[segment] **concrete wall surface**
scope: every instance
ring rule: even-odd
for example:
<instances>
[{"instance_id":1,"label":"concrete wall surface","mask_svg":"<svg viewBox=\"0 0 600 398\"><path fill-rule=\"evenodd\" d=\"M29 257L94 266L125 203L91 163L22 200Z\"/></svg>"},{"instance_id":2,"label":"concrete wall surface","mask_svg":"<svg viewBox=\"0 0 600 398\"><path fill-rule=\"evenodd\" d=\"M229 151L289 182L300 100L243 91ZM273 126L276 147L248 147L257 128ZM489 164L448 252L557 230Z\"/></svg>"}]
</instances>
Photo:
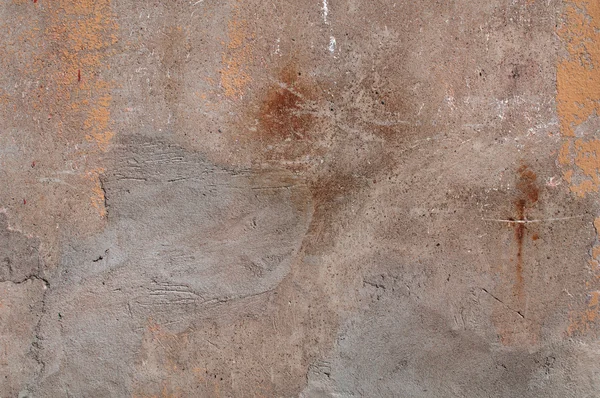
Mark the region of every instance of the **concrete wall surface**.
<instances>
[{"instance_id":1,"label":"concrete wall surface","mask_svg":"<svg viewBox=\"0 0 600 398\"><path fill-rule=\"evenodd\" d=\"M92 397L173 398L194 397L600 397L600 2L593 0L168 0L5 0L0 3L0 359L0 397Z\"/></svg>"}]
</instances>

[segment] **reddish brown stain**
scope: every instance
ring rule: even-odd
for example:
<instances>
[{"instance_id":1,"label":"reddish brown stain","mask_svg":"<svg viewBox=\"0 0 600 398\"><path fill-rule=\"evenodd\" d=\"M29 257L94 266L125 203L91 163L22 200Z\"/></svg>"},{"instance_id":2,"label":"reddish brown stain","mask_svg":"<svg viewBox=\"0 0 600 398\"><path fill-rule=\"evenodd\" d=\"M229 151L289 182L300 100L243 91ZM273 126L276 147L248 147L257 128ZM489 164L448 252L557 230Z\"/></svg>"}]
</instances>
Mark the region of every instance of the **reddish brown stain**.
<instances>
[{"instance_id":1,"label":"reddish brown stain","mask_svg":"<svg viewBox=\"0 0 600 398\"><path fill-rule=\"evenodd\" d=\"M82 81L81 80L81 71L79 68L78 73L78 82Z\"/></svg>"},{"instance_id":2,"label":"reddish brown stain","mask_svg":"<svg viewBox=\"0 0 600 398\"><path fill-rule=\"evenodd\" d=\"M539 239L539 235L536 233L537 234L533 234L532 239L533 241L537 241Z\"/></svg>"},{"instance_id":3,"label":"reddish brown stain","mask_svg":"<svg viewBox=\"0 0 600 398\"><path fill-rule=\"evenodd\" d=\"M303 71L300 61L293 59L274 69L266 85L253 89L253 94L248 96L251 102L239 103L241 117L237 118L231 135L227 137L233 147L243 147L244 152L251 155L249 161L261 167L268 164L294 171L305 170L313 165L315 161L325 151L318 143L323 137L318 134L320 120L316 114L323 101L323 92L328 83L324 82L318 83L310 74Z\"/></svg>"},{"instance_id":4,"label":"reddish brown stain","mask_svg":"<svg viewBox=\"0 0 600 398\"><path fill-rule=\"evenodd\" d=\"M516 216L516 221L527 221L527 210L537 202L539 198L539 189L537 185L537 175L527 166L523 165L518 170L518 178L516 186L519 194L514 203ZM515 293L517 297L522 298L524 294L523 277L523 248L524 238L526 234L527 224L523 222L514 222L514 234L517 245L516 264Z\"/></svg>"},{"instance_id":5,"label":"reddish brown stain","mask_svg":"<svg viewBox=\"0 0 600 398\"><path fill-rule=\"evenodd\" d=\"M309 104L313 92L301 79L301 74L293 64L289 64L280 71L278 81L269 87L259 112L259 138L265 142L278 142L290 139L295 141L310 139L310 130L314 123L314 116L310 113Z\"/></svg>"},{"instance_id":6,"label":"reddish brown stain","mask_svg":"<svg viewBox=\"0 0 600 398\"><path fill-rule=\"evenodd\" d=\"M519 175L519 179L517 183L517 188L529 201L532 204L537 202L539 197L539 189L537 186L537 175L531 170L527 166L523 165L518 170Z\"/></svg>"}]
</instances>

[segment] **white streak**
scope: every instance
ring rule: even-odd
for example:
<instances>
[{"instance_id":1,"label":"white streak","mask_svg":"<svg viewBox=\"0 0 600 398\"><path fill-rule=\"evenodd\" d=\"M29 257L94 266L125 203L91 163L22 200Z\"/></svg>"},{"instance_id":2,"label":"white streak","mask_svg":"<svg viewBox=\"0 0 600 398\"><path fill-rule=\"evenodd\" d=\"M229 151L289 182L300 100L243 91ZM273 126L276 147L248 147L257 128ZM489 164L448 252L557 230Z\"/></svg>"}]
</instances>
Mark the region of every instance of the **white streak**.
<instances>
[{"instance_id":1,"label":"white streak","mask_svg":"<svg viewBox=\"0 0 600 398\"><path fill-rule=\"evenodd\" d=\"M336 40L334 36L330 36L330 40L328 48L331 53L334 53L336 48Z\"/></svg>"},{"instance_id":2,"label":"white streak","mask_svg":"<svg viewBox=\"0 0 600 398\"><path fill-rule=\"evenodd\" d=\"M587 214L581 214L581 215L566 217L553 218L541 219L526 219L520 220L498 219L492 219L482 218L483 221L504 222L504 223L517 224L540 223L558 221L563 221L575 219L584 217Z\"/></svg>"},{"instance_id":3,"label":"white streak","mask_svg":"<svg viewBox=\"0 0 600 398\"><path fill-rule=\"evenodd\" d=\"M325 23L328 24L327 18L329 13L328 4L327 0L323 0L323 8L322 6L323 14L323 18Z\"/></svg>"}]
</instances>

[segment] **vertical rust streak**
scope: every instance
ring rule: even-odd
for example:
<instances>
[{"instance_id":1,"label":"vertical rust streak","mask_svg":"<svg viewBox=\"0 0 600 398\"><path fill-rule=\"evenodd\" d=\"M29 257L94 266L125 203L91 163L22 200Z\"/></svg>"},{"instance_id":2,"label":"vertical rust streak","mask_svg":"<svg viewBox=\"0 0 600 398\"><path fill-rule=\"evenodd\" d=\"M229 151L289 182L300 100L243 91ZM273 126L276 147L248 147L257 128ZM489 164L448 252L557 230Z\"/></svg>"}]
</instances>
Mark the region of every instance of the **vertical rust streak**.
<instances>
[{"instance_id":1,"label":"vertical rust streak","mask_svg":"<svg viewBox=\"0 0 600 398\"><path fill-rule=\"evenodd\" d=\"M519 192L519 196L515 202L516 217L518 221L525 221L527 218L527 210L537 202L539 198L539 189L537 186L537 175L525 165L518 168L518 177L517 188ZM518 222L514 224L514 233L517 246L515 276L514 294L523 305L524 295L524 248L523 246L527 228L525 223Z\"/></svg>"},{"instance_id":2,"label":"vertical rust streak","mask_svg":"<svg viewBox=\"0 0 600 398\"><path fill-rule=\"evenodd\" d=\"M515 223L514 228L515 239L517 243L516 270L515 295L520 299L522 299L524 295L523 278L523 242L526 230L526 225L523 223ZM519 199L516 204L517 212L517 219L521 221L525 220L525 211L526 201L523 199Z\"/></svg>"}]
</instances>

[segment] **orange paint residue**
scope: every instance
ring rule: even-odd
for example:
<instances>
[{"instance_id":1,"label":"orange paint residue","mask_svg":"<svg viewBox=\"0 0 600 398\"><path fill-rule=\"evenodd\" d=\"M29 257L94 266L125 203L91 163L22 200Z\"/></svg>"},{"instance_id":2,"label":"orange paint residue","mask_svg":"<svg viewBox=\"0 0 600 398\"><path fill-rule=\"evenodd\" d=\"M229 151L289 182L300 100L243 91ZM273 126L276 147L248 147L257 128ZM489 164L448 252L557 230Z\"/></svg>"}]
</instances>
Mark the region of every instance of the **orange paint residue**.
<instances>
[{"instance_id":1,"label":"orange paint residue","mask_svg":"<svg viewBox=\"0 0 600 398\"><path fill-rule=\"evenodd\" d=\"M600 113L600 87L598 83L600 79L600 49L598 45L600 37L600 2L585 0L568 0L566 4L565 17L565 23L557 32L566 45L569 57L558 62L557 77L557 108L560 118L562 133L567 136L573 136L575 127L585 121L595 112Z\"/></svg>"},{"instance_id":2,"label":"orange paint residue","mask_svg":"<svg viewBox=\"0 0 600 398\"><path fill-rule=\"evenodd\" d=\"M565 168L564 176L574 193L581 197L593 192L598 192L600 188L600 139L589 137L575 139L575 129L591 117L600 115L600 3L588 0L566 0L565 22L558 32L564 43L568 52L568 57L559 61L557 67L557 111L560 121L561 134L566 138L559 155L559 161Z\"/></svg>"},{"instance_id":3,"label":"orange paint residue","mask_svg":"<svg viewBox=\"0 0 600 398\"><path fill-rule=\"evenodd\" d=\"M573 193L580 197L600 191L600 139L594 136L595 130L590 132L580 127L589 120L600 116L600 2L589 0L566 0L565 5L564 23L557 32L565 45L568 56L557 63L557 92L556 103L561 132L564 141L557 160L563 167L563 176ZM567 329L567 335L582 335L588 333L598 320L600 291L594 290L588 293L588 298L584 308L574 309L569 313L570 323ZM593 289L599 277L600 253L600 217L593 222L598 235L595 246L591 249L591 258L589 262L593 276L585 284L584 289Z\"/></svg>"},{"instance_id":4,"label":"orange paint residue","mask_svg":"<svg viewBox=\"0 0 600 398\"><path fill-rule=\"evenodd\" d=\"M587 306L583 311L572 314L569 326L566 333L570 336L587 333L592 327L598 319L600 308L600 291L594 291L589 294Z\"/></svg>"},{"instance_id":5,"label":"orange paint residue","mask_svg":"<svg viewBox=\"0 0 600 398\"><path fill-rule=\"evenodd\" d=\"M99 182L100 156L109 149L114 135L110 127L110 115L112 83L102 77L104 71L110 69L108 63L114 45L117 41L115 34L118 30L112 11L111 0L53 0L44 4L43 12L48 23L44 34L55 46L38 54L33 63L26 73L42 79L44 83L32 104L33 108L48 114L48 120L52 121L56 130L56 139L65 141L66 145L77 145L79 149L74 160L85 159L80 162L87 166L80 174L91 191L91 206L96 208L100 217L105 217L104 195Z\"/></svg>"},{"instance_id":6,"label":"orange paint residue","mask_svg":"<svg viewBox=\"0 0 600 398\"><path fill-rule=\"evenodd\" d=\"M568 336L579 335L583 335L589 332L600 318L600 291L595 290L588 293L587 303L583 309L572 310L569 315L569 325L567 329ZM596 244L592 247L589 265L596 281L600 278L600 216L594 220L594 225L597 235ZM585 281L585 288L589 289L596 283L593 281Z\"/></svg>"},{"instance_id":7,"label":"orange paint residue","mask_svg":"<svg viewBox=\"0 0 600 398\"><path fill-rule=\"evenodd\" d=\"M239 9L236 9L234 16L228 25L228 35L229 41L222 56L223 67L220 71L221 83L227 97L232 98L236 98L242 96L247 85L252 80L250 74L248 73L246 64L250 62L252 58L252 47L249 39L253 37L249 32L246 21L239 18Z\"/></svg>"},{"instance_id":8,"label":"orange paint residue","mask_svg":"<svg viewBox=\"0 0 600 398\"><path fill-rule=\"evenodd\" d=\"M93 181L94 185L92 189L92 195L90 199L92 206L97 209L98 212L101 217L106 217L107 211L106 211L104 190L102 187L100 180L100 175L106 171L102 168L98 168L93 170L88 171L86 176L88 180Z\"/></svg>"}]
</instances>

